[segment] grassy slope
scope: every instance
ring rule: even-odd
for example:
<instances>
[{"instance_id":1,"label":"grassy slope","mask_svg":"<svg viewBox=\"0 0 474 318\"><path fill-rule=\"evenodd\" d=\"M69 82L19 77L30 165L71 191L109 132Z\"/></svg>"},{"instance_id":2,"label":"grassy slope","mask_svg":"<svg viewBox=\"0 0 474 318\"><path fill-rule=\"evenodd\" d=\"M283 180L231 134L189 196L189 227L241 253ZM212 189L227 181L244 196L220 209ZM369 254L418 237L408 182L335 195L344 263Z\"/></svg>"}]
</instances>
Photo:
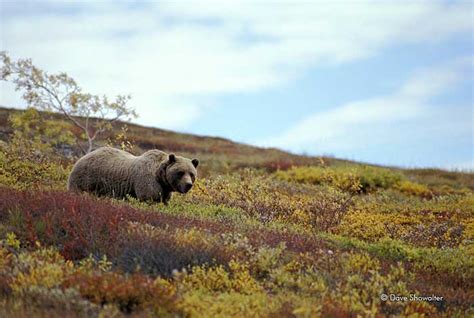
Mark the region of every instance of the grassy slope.
<instances>
[{"instance_id":1,"label":"grassy slope","mask_svg":"<svg viewBox=\"0 0 474 318\"><path fill-rule=\"evenodd\" d=\"M202 176L195 188L186 196L176 195L169 206L70 194L64 190L69 166L51 159L39 162L8 152L0 157L0 278L0 316L51 315L74 316L119 315L129 312L144 316L171 314L183 316L263 316L280 317L408 315L460 317L472 314L473 284L474 174L427 169L411 170L376 168L334 159L297 156L277 150L252 147L217 138L201 137L130 125L130 137L138 146L136 153L154 147L200 158ZM444 300L435 302L382 302L379 297L382 292L404 296L410 294L443 296ZM11 110L0 108L0 132L10 133L6 118ZM188 272L172 272L184 267ZM7 233L15 233L17 240Z\"/></svg>"},{"instance_id":2,"label":"grassy slope","mask_svg":"<svg viewBox=\"0 0 474 318\"><path fill-rule=\"evenodd\" d=\"M235 167L257 165L268 166L270 169L275 167L279 164L283 166L291 164L314 164L320 161L318 158L294 155L280 150L271 148L265 149L238 143L223 138L215 137L199 136L181 133L155 128L146 127L129 123L127 123L129 131L128 135L131 141L136 145L135 152L140 153L146 150L153 149L161 149L165 151L188 155L193 155L225 162ZM8 117L11 113L18 112L18 110L0 107L0 139L6 140L11 133L12 129L8 122ZM124 123L119 122L114 124L113 131L100 137L98 141L99 144L103 143L109 138L117 134ZM71 126L71 129L78 137L80 132L76 128ZM56 115L52 115L59 120L63 117ZM75 152L79 153L78 147Z\"/></svg>"},{"instance_id":3,"label":"grassy slope","mask_svg":"<svg viewBox=\"0 0 474 318\"><path fill-rule=\"evenodd\" d=\"M159 149L169 152L175 152L189 157L193 156L200 157L202 164L200 171L206 175L210 172L230 172L236 169L248 167L253 168L263 168L270 172L278 169L286 169L291 166L318 165L356 165L360 163L333 158L304 156L293 154L273 148L263 148L237 143L227 139L216 137L200 136L175 132L166 130L127 123L129 130L128 136L135 146L134 152L138 154L150 149ZM474 190L474 178L472 173L453 172L436 169L403 169L393 168L394 170L402 172L412 180L421 182L430 185L447 185L457 188L467 187ZM19 110L8 108L0 107L0 140L6 141L12 132L8 119L9 115ZM103 143L109 138L113 138L124 124L120 122L114 125L113 131L99 138L98 143ZM71 126L71 130L79 137L79 131ZM63 116L53 115L59 120ZM76 154L80 154L80 150L76 147Z\"/></svg>"}]
</instances>

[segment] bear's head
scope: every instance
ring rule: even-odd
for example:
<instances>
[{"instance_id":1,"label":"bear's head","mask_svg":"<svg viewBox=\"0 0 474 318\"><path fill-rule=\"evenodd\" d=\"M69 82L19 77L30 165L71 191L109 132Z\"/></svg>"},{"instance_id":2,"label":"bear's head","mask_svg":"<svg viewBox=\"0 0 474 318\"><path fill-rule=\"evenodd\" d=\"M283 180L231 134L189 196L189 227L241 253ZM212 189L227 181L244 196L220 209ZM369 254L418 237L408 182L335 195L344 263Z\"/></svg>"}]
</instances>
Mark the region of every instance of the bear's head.
<instances>
[{"instance_id":1,"label":"bear's head","mask_svg":"<svg viewBox=\"0 0 474 318\"><path fill-rule=\"evenodd\" d=\"M168 157L168 166L166 170L166 178L173 190L182 193L187 193L192 187L195 181L197 175L197 171L196 169L199 164L199 159L190 159L170 154Z\"/></svg>"}]
</instances>

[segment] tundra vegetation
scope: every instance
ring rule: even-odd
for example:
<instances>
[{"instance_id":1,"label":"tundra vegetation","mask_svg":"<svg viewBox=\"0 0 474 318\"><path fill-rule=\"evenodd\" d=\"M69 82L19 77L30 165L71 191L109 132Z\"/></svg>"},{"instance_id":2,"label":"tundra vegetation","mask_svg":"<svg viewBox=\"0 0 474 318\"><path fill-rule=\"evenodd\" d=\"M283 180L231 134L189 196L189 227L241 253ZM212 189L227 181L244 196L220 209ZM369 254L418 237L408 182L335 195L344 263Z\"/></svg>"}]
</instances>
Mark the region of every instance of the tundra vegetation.
<instances>
[{"instance_id":1,"label":"tundra vegetation","mask_svg":"<svg viewBox=\"0 0 474 318\"><path fill-rule=\"evenodd\" d=\"M370 166L336 159L298 156L271 149L260 149L220 139L181 134L129 124L125 130L117 121L95 141L100 145L107 144L139 154L153 148L201 159L199 180L187 196L175 195L168 206L129 199L98 198L88 194L74 194L66 191L67 176L80 151L75 142L82 132L63 116L30 110L22 111L0 109L1 142L0 169L0 316L135 317L384 317L399 316L422 317L465 317L473 315L474 283L474 177L472 173L421 169L408 170ZM443 297L432 301L411 301L381 300L381 294L409 297L413 295Z\"/></svg>"}]
</instances>

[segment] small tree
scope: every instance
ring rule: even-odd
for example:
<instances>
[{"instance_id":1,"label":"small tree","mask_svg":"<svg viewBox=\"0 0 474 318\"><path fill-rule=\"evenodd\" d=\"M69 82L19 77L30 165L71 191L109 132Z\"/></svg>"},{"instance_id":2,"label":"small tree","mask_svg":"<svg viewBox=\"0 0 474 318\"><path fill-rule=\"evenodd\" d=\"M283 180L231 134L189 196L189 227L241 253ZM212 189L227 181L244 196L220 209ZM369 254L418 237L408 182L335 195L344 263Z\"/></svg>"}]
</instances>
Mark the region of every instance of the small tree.
<instances>
[{"instance_id":1,"label":"small tree","mask_svg":"<svg viewBox=\"0 0 474 318\"><path fill-rule=\"evenodd\" d=\"M0 58L3 63L0 70L0 80L10 81L16 85L15 89L23 92L23 98L29 106L45 111L51 111L61 113L69 120L83 131L88 143L87 153L92 151L94 142L98 135L112 128L112 123L118 120L128 120L132 117L137 118L135 111L127 105L131 96L119 95L112 102L105 96L101 96L84 93L73 79L63 72L51 75L33 65L31 59L20 59L13 62L6 52L0 52Z\"/></svg>"}]
</instances>

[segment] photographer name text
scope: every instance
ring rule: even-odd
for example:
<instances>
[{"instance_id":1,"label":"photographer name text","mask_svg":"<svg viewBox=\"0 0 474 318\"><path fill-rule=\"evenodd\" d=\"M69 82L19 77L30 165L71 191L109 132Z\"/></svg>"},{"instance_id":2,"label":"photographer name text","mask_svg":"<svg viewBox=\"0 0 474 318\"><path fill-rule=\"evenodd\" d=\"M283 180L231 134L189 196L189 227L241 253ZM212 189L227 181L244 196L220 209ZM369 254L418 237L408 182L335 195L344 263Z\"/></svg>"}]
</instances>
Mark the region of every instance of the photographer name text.
<instances>
[{"instance_id":1,"label":"photographer name text","mask_svg":"<svg viewBox=\"0 0 474 318\"><path fill-rule=\"evenodd\" d=\"M383 301L400 302L421 302L425 301L428 302L443 301L443 297L442 296L432 295L421 295L411 294L407 296L406 295L388 294L381 294L379 298Z\"/></svg>"}]
</instances>

